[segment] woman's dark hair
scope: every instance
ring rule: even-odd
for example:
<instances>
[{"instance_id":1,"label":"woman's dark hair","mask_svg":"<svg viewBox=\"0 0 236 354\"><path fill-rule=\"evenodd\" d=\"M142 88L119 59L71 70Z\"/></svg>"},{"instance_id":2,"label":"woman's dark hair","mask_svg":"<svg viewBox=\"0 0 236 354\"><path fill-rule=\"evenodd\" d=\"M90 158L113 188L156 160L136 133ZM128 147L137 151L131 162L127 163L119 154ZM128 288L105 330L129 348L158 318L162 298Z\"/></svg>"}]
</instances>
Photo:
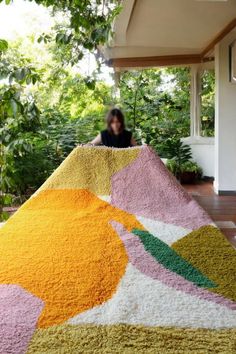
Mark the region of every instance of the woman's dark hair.
<instances>
[{"instance_id":1,"label":"woman's dark hair","mask_svg":"<svg viewBox=\"0 0 236 354\"><path fill-rule=\"evenodd\" d=\"M120 131L122 132L125 128L125 125L124 116L121 110L117 108L113 108L115 109L111 109L107 116L107 128L110 133L112 133L111 123L115 117L117 118L121 125Z\"/></svg>"}]
</instances>

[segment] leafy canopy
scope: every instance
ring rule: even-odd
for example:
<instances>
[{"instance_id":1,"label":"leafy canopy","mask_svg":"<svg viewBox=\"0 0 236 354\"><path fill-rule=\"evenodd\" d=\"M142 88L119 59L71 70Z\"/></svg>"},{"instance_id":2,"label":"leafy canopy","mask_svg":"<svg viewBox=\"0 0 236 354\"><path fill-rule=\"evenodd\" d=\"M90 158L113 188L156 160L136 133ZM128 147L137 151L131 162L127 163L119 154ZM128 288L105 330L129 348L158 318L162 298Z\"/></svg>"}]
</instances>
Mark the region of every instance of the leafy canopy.
<instances>
[{"instance_id":1,"label":"leafy canopy","mask_svg":"<svg viewBox=\"0 0 236 354\"><path fill-rule=\"evenodd\" d=\"M34 0L38 4L51 8L53 14L58 13L62 13L65 21L58 26L57 26L55 35L52 39L51 35L43 34L39 37L39 41L44 41L45 43L51 40L55 40L58 45L65 45L69 47L70 51L69 61L73 65L83 58L84 54L84 50L88 50L98 54L97 52L98 46L106 43L112 34L112 25L115 18L121 10L120 1L118 0L40 0ZM5 0L6 5L10 3L10 0ZM0 0L1 4L4 0Z\"/></svg>"}]
</instances>

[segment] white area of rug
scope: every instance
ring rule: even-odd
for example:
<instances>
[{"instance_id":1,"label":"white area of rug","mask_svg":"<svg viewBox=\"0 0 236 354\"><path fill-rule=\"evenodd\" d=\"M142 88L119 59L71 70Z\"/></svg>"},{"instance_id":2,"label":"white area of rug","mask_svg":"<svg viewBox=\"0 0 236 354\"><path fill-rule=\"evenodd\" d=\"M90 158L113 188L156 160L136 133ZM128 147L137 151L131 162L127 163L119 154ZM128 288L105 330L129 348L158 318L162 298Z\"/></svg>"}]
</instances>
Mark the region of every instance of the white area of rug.
<instances>
[{"instance_id":1,"label":"white area of rug","mask_svg":"<svg viewBox=\"0 0 236 354\"><path fill-rule=\"evenodd\" d=\"M101 305L80 314L66 322L74 325L83 323L106 324L114 324L118 323L133 324L141 324L149 326L171 326L199 328L230 328L236 326L236 312L218 304L200 299L169 287L157 280L153 280L140 272L132 265L128 264L126 272L119 285L117 291L109 301Z\"/></svg>"},{"instance_id":2,"label":"white area of rug","mask_svg":"<svg viewBox=\"0 0 236 354\"><path fill-rule=\"evenodd\" d=\"M187 229L182 227L164 223L164 222L159 221L139 216L135 216L141 224L154 236L158 238L163 241L169 245L173 244L175 242L190 233L193 230Z\"/></svg>"}]
</instances>

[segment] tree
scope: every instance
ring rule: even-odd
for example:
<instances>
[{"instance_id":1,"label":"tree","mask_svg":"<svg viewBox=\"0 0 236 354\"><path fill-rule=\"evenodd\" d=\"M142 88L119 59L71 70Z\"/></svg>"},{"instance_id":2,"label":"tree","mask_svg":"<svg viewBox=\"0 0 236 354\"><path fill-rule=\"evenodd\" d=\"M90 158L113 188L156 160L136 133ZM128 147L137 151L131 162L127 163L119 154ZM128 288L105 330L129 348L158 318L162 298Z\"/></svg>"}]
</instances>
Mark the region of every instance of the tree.
<instances>
[{"instance_id":1,"label":"tree","mask_svg":"<svg viewBox=\"0 0 236 354\"><path fill-rule=\"evenodd\" d=\"M5 218L6 214L2 210L4 204L10 201L8 191L18 191L19 184L16 166L16 161L27 153L31 151L32 147L32 135L36 134L37 128L39 124L39 110L33 99L30 95L25 94L26 87L34 84L38 81L39 77L34 68L30 66L25 58L12 61L8 53L8 44L5 40L0 40L0 76L1 80L0 87L0 178L0 189L1 193L0 200L0 218Z\"/></svg>"},{"instance_id":2,"label":"tree","mask_svg":"<svg viewBox=\"0 0 236 354\"><path fill-rule=\"evenodd\" d=\"M202 73L202 91L201 96L202 100L201 115L201 132L203 136L214 136L214 130L215 110L215 106L214 102L215 100L215 94L214 90L215 84L215 75L213 70L207 70Z\"/></svg>"},{"instance_id":3,"label":"tree","mask_svg":"<svg viewBox=\"0 0 236 354\"><path fill-rule=\"evenodd\" d=\"M16 60L12 61L10 56L8 56L8 45L5 45L0 54L0 75L1 79L0 90L0 132L1 162L1 175L0 188L2 192L7 192L16 185L17 176L15 175L14 162L17 158L22 156L30 151L32 146L31 137L31 133L35 133L39 125L39 110L32 96L26 94L26 89L29 85L33 85L39 80L39 76L33 67L28 64L24 57L16 64Z\"/></svg>"},{"instance_id":4,"label":"tree","mask_svg":"<svg viewBox=\"0 0 236 354\"><path fill-rule=\"evenodd\" d=\"M1 144L1 188L3 192L22 196L31 191L36 190L78 143L84 143L91 139L102 129L105 112L112 101L111 88L101 81L95 82L94 86L89 88L82 76L69 65L62 68L58 59L54 56L48 55L56 44L52 43L45 44L45 60L41 59L42 49L38 58L37 50L31 50L35 45L35 41L30 42L26 39L12 43L8 46L4 43L5 52L0 57L0 73L2 80L0 84L0 109L1 117L0 122Z\"/></svg>"},{"instance_id":5,"label":"tree","mask_svg":"<svg viewBox=\"0 0 236 354\"><path fill-rule=\"evenodd\" d=\"M84 57L84 51L88 50L98 54L97 50L99 45L104 44L107 42L112 34L112 26L114 19L119 13L121 9L120 0L62 0L35 0L36 3L51 8L53 14L59 13L63 13L63 17L64 21L57 26L55 36L53 36L43 33L38 40L46 42L53 40L60 46L66 46L69 48L68 57L68 63L75 64ZM6 5L7 4L11 3L11 0L5 0ZM0 0L1 4L4 0Z\"/></svg>"},{"instance_id":6,"label":"tree","mask_svg":"<svg viewBox=\"0 0 236 354\"><path fill-rule=\"evenodd\" d=\"M177 138L189 135L190 119L189 113L190 109L189 104L190 100L189 93L189 73L188 69L179 69L150 69L139 71L126 72L121 74L120 88L122 105L127 115L128 124L132 129L138 141L143 141L154 146L158 151L160 155L163 151L163 145L169 137Z\"/></svg>"}]
</instances>

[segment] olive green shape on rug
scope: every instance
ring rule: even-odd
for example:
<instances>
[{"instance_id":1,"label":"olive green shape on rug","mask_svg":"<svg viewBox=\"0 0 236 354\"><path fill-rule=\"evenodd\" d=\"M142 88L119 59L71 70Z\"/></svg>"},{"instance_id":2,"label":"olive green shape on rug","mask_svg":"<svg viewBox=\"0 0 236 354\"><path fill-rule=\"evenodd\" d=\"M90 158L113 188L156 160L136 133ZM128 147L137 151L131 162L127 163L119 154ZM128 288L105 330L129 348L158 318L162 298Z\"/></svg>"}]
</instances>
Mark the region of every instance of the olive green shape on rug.
<instances>
[{"instance_id":1,"label":"olive green shape on rug","mask_svg":"<svg viewBox=\"0 0 236 354\"><path fill-rule=\"evenodd\" d=\"M133 228L132 233L139 237L143 244L146 251L150 253L154 258L166 268L188 280L200 287L206 288L210 288L218 286L206 276L202 274L202 273L186 260L181 256L174 250L165 243L156 237L155 237L147 231L138 230Z\"/></svg>"},{"instance_id":2,"label":"olive green shape on rug","mask_svg":"<svg viewBox=\"0 0 236 354\"><path fill-rule=\"evenodd\" d=\"M236 350L236 329L219 330L197 329L169 327L147 327L136 325L130 325L120 324L118 325L75 325L65 325L55 326L45 329L38 329L34 334L28 348L27 354L33 354L37 353L50 354L68 353L73 354L83 353L106 354L120 353L131 354L143 353L148 354L177 354L181 353L188 354L203 354L207 353L222 354L235 354Z\"/></svg>"},{"instance_id":3,"label":"olive green shape on rug","mask_svg":"<svg viewBox=\"0 0 236 354\"><path fill-rule=\"evenodd\" d=\"M208 226L204 226L192 232L175 242L172 247L180 256L184 258L208 277L218 284L218 287L211 289L211 291L223 296L236 302L236 251L230 243L226 239L219 229L213 226L209 225Z\"/></svg>"}]
</instances>

